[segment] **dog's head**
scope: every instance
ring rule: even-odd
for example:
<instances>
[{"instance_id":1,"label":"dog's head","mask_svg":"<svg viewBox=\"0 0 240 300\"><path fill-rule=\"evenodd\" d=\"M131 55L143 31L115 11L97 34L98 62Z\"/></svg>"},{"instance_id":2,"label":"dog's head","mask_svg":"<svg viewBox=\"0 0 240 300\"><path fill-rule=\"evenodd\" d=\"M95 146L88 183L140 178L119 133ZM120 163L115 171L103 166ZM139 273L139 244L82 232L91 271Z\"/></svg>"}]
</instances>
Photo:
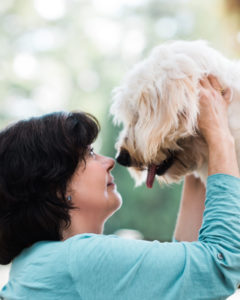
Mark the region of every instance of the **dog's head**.
<instances>
[{"instance_id":1,"label":"dog's head","mask_svg":"<svg viewBox=\"0 0 240 300\"><path fill-rule=\"evenodd\" d=\"M124 124L116 145L118 151L117 161L128 168L138 184L144 180L147 172L147 187L152 186L155 175L158 175L159 181L168 182L176 182L188 173L198 169L206 158L207 154L206 144L198 133L197 117L198 118L199 79L209 73L218 75L218 68L225 65L224 57L201 41L193 42L183 42L179 41L156 47L148 58L134 67L132 71L128 74L122 86L115 89L113 103L111 109L115 122Z\"/></svg>"}]
</instances>

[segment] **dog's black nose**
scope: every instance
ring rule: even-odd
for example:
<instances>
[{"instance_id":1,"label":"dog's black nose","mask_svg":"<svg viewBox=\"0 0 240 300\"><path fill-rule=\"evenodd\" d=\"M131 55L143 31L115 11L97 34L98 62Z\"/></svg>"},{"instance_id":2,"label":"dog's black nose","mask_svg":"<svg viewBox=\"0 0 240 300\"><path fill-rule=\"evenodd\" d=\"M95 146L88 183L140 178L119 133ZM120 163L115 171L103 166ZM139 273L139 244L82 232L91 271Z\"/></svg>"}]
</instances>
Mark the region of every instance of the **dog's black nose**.
<instances>
[{"instance_id":1,"label":"dog's black nose","mask_svg":"<svg viewBox=\"0 0 240 300\"><path fill-rule=\"evenodd\" d=\"M124 166L129 167L131 166L131 158L128 151L126 149L122 149L119 154L117 158L116 159L118 163Z\"/></svg>"}]
</instances>

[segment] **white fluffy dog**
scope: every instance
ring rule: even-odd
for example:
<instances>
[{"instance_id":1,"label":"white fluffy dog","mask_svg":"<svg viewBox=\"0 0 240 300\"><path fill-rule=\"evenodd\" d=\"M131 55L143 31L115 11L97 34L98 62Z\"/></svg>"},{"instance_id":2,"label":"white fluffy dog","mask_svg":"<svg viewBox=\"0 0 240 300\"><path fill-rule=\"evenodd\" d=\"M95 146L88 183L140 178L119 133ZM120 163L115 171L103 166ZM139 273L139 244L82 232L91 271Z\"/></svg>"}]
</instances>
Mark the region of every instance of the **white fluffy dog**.
<instances>
[{"instance_id":1,"label":"white fluffy dog","mask_svg":"<svg viewBox=\"0 0 240 300\"><path fill-rule=\"evenodd\" d=\"M122 123L123 127L116 144L118 150L117 161L121 164L129 168L130 173L135 179L137 184L141 184L147 177L147 186L152 187L156 175L159 182L169 183L180 181L186 174L193 173L205 182L207 177L208 153L206 143L199 133L197 120L199 111L199 80L209 73L216 76L223 88L230 87L232 92L232 101L229 106L229 121L230 129L234 137L238 159L240 164L240 66L239 62L230 61L218 52L210 47L203 41L176 41L155 47L149 57L135 66L129 73L121 86L115 89L111 110L115 123Z\"/></svg>"}]
</instances>

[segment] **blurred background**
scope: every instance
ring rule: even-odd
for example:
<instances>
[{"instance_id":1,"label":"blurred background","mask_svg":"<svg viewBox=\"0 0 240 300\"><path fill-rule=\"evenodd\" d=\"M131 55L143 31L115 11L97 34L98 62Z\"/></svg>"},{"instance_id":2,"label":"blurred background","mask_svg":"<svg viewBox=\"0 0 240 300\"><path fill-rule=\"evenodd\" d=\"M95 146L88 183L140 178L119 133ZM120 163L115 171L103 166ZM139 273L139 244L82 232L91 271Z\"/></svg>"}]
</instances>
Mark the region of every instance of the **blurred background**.
<instances>
[{"instance_id":1,"label":"blurred background","mask_svg":"<svg viewBox=\"0 0 240 300\"><path fill-rule=\"evenodd\" d=\"M145 57L153 47L168 40L179 39L189 40L202 39L206 40L214 47L230 58L238 60L240 53L240 0L170 0L44 0L1 0L0 11L0 128L19 119L61 110L83 110L92 113L99 119L102 129L98 140L95 145L95 151L110 156L115 156L114 144L120 128L114 127L109 112L112 89L120 84L126 72L137 62ZM113 174L119 190L123 197L123 206L108 222L105 227L105 234L115 233L118 229L118 234L150 240L170 241L174 230L181 192L181 184L168 187L159 187L155 182L154 189L148 190L144 185L135 189L133 181L125 168L116 165ZM0 266L0 287L7 281L8 267Z\"/></svg>"}]
</instances>

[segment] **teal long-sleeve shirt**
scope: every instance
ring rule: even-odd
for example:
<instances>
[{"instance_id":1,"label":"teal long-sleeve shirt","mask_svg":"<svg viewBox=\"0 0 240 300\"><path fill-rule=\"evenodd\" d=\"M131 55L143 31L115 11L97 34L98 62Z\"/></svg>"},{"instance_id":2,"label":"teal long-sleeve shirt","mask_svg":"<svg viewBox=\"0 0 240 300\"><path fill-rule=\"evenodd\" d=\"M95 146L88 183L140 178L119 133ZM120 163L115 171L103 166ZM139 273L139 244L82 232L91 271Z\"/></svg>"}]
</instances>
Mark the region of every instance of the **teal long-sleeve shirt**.
<instances>
[{"instance_id":1,"label":"teal long-sleeve shirt","mask_svg":"<svg viewBox=\"0 0 240 300\"><path fill-rule=\"evenodd\" d=\"M41 241L26 249L14 260L11 269L9 282L4 286L0 294L5 299L10 300L21 299L28 300L39 299L44 300L53 299L76 300L153 300L161 299L172 300L181 299L185 300L218 299L225 299L234 292L240 282L240 179L229 175L217 174L208 177L204 216L202 226L199 233L199 240L195 242L164 243L132 240L128 240L113 236L90 234L80 234L61 242Z\"/></svg>"}]
</instances>

